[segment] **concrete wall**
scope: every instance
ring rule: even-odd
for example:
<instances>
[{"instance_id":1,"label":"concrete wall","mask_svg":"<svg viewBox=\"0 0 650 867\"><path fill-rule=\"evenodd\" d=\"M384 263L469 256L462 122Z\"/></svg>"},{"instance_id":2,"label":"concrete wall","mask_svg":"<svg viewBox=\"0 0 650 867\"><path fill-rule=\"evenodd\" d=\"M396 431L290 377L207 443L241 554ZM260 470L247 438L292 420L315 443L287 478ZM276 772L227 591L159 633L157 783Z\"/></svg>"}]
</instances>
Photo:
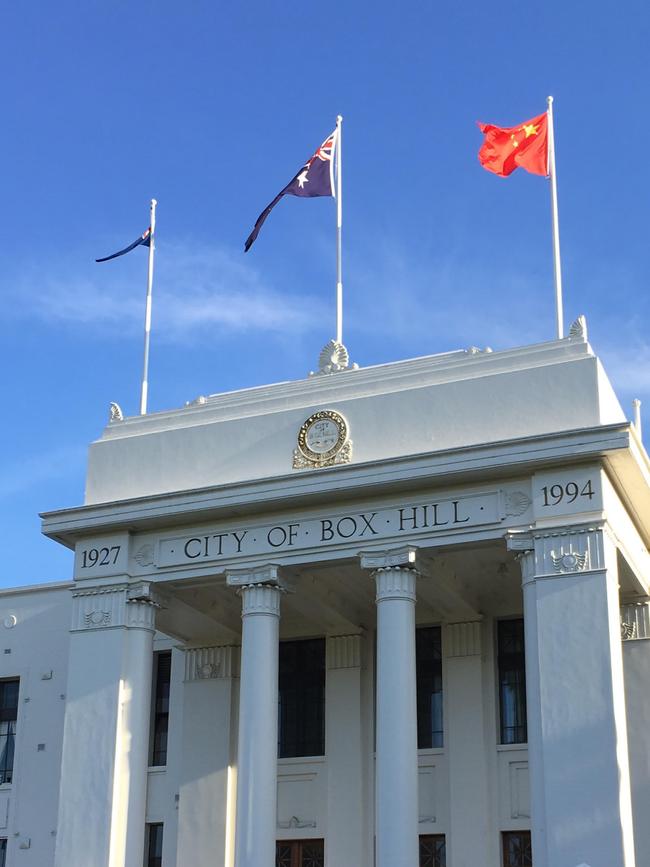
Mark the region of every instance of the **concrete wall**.
<instances>
[{"instance_id":1,"label":"concrete wall","mask_svg":"<svg viewBox=\"0 0 650 867\"><path fill-rule=\"evenodd\" d=\"M637 867L642 867L650 862L650 823L647 819L650 815L650 638L626 640L623 644L624 656L625 690L627 717L634 830Z\"/></svg>"},{"instance_id":2,"label":"concrete wall","mask_svg":"<svg viewBox=\"0 0 650 867\"><path fill-rule=\"evenodd\" d=\"M474 355L460 352L375 367L211 397L202 405L113 422L90 448L86 496L88 504L271 477L292 472L292 456L300 426L316 409L333 408L346 417L353 446L353 464L623 421L624 415L602 369L586 343L559 341L518 350Z\"/></svg>"},{"instance_id":3,"label":"concrete wall","mask_svg":"<svg viewBox=\"0 0 650 867\"><path fill-rule=\"evenodd\" d=\"M13 783L0 786L0 837L8 838L7 865L25 867L52 867L57 825L59 783L66 693L71 596L67 584L0 592L0 679L20 678L20 685Z\"/></svg>"}]
</instances>

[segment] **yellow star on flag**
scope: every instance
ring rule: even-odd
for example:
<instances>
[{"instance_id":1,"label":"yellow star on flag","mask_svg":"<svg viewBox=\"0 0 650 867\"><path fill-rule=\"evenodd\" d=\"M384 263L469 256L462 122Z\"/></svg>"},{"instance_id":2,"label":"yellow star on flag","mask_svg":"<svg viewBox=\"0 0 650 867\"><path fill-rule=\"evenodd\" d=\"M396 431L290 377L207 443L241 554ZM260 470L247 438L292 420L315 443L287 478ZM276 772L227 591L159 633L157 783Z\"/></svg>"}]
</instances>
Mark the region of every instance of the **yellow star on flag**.
<instances>
[{"instance_id":1,"label":"yellow star on flag","mask_svg":"<svg viewBox=\"0 0 650 867\"><path fill-rule=\"evenodd\" d=\"M525 133L526 138L527 138L538 133L538 126L531 124L526 124L521 128Z\"/></svg>"}]
</instances>

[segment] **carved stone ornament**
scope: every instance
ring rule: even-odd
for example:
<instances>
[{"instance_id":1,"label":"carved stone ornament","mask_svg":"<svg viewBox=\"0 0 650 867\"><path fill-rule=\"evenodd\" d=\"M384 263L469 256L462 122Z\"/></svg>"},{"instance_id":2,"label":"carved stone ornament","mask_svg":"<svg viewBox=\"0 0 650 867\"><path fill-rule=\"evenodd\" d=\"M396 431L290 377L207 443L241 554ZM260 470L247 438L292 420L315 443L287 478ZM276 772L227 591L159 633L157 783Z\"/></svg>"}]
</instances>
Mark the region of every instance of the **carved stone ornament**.
<instances>
[{"instance_id":1,"label":"carved stone ornament","mask_svg":"<svg viewBox=\"0 0 650 867\"><path fill-rule=\"evenodd\" d=\"M529 507L532 501L524 492L518 491L510 492L505 495L505 512L507 516L518 516L524 513Z\"/></svg>"},{"instance_id":2,"label":"carved stone ornament","mask_svg":"<svg viewBox=\"0 0 650 867\"><path fill-rule=\"evenodd\" d=\"M322 348L319 358L319 368L317 372L310 372L310 376L329 374L346 370L358 369L358 364L350 364L348 351L344 345L332 339Z\"/></svg>"},{"instance_id":3,"label":"carved stone ornament","mask_svg":"<svg viewBox=\"0 0 650 867\"><path fill-rule=\"evenodd\" d=\"M569 338L576 340L587 341L588 335L586 318L584 315L580 315L572 324L569 331Z\"/></svg>"},{"instance_id":4,"label":"carved stone ornament","mask_svg":"<svg viewBox=\"0 0 650 867\"><path fill-rule=\"evenodd\" d=\"M347 422L344 417L334 410L322 410L310 416L302 425L298 433L298 443L293 455L293 469L320 468L350 462L352 455L352 442L349 438L349 432Z\"/></svg>"},{"instance_id":5,"label":"carved stone ornament","mask_svg":"<svg viewBox=\"0 0 650 867\"><path fill-rule=\"evenodd\" d=\"M621 638L624 640L628 640L636 637L636 624L621 620Z\"/></svg>"},{"instance_id":6,"label":"carved stone ornament","mask_svg":"<svg viewBox=\"0 0 650 867\"><path fill-rule=\"evenodd\" d=\"M134 561L141 567L145 567L154 564L154 545L147 543L140 547L133 557Z\"/></svg>"},{"instance_id":7,"label":"carved stone ornament","mask_svg":"<svg viewBox=\"0 0 650 867\"><path fill-rule=\"evenodd\" d=\"M112 617L111 612L105 611L100 611L96 610L85 614L84 619L85 626L89 628L95 626L104 626L110 624Z\"/></svg>"},{"instance_id":8,"label":"carved stone ornament","mask_svg":"<svg viewBox=\"0 0 650 867\"><path fill-rule=\"evenodd\" d=\"M122 421L124 418L122 410L120 406L115 402L110 402L109 411L109 424L118 421Z\"/></svg>"},{"instance_id":9,"label":"carved stone ornament","mask_svg":"<svg viewBox=\"0 0 650 867\"><path fill-rule=\"evenodd\" d=\"M295 816L292 816L289 820L277 822L277 827L283 829L292 829L313 828L317 828L317 821L302 820Z\"/></svg>"},{"instance_id":10,"label":"carved stone ornament","mask_svg":"<svg viewBox=\"0 0 650 867\"><path fill-rule=\"evenodd\" d=\"M577 553L571 552L558 556L551 552L551 557L554 569L558 572L573 572L585 570L587 559L587 553Z\"/></svg>"},{"instance_id":11,"label":"carved stone ornament","mask_svg":"<svg viewBox=\"0 0 650 867\"><path fill-rule=\"evenodd\" d=\"M213 663L205 663L197 667L197 677L200 679L209 679L217 677L219 669L217 665Z\"/></svg>"}]
</instances>

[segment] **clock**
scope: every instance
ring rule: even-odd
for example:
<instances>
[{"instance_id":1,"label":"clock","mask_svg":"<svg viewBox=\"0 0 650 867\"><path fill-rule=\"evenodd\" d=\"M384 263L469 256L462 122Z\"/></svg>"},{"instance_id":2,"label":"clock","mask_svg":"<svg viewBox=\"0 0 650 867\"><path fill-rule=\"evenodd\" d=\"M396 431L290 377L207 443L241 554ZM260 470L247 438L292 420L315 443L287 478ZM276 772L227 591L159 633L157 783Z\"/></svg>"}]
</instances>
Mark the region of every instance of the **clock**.
<instances>
[{"instance_id":1,"label":"clock","mask_svg":"<svg viewBox=\"0 0 650 867\"><path fill-rule=\"evenodd\" d=\"M294 468L321 467L349 461L351 452L351 444L348 438L348 426L344 417L338 412L331 410L321 410L310 416L302 425L298 434L298 447L294 453Z\"/></svg>"}]
</instances>

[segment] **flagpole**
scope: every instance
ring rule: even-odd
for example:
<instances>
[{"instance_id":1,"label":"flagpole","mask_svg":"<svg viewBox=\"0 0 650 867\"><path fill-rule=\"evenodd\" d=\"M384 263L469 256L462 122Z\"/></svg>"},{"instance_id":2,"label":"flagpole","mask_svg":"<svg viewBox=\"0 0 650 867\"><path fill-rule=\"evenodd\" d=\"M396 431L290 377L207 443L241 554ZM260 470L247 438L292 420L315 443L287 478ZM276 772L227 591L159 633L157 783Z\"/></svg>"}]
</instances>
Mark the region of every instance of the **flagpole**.
<instances>
[{"instance_id":1,"label":"flagpole","mask_svg":"<svg viewBox=\"0 0 650 867\"><path fill-rule=\"evenodd\" d=\"M337 190L336 194L337 202L337 273L336 296L336 342L342 345L343 339L342 333L343 321L343 297L342 274L342 172L341 148L342 116L338 115L337 120L336 155L337 177Z\"/></svg>"},{"instance_id":2,"label":"flagpole","mask_svg":"<svg viewBox=\"0 0 650 867\"><path fill-rule=\"evenodd\" d=\"M144 353L143 374L141 390L140 415L145 415L147 412L149 355L151 321L153 276L154 266L155 236L155 216L157 201L152 198L150 208L150 239L149 248L147 288L145 314L144 341Z\"/></svg>"},{"instance_id":3,"label":"flagpole","mask_svg":"<svg viewBox=\"0 0 650 867\"><path fill-rule=\"evenodd\" d=\"M556 169L553 115L553 96L547 96L548 140L548 166L551 191L552 233L554 265L556 308L557 336L559 340L564 337L563 316L562 281L560 251Z\"/></svg>"}]
</instances>

